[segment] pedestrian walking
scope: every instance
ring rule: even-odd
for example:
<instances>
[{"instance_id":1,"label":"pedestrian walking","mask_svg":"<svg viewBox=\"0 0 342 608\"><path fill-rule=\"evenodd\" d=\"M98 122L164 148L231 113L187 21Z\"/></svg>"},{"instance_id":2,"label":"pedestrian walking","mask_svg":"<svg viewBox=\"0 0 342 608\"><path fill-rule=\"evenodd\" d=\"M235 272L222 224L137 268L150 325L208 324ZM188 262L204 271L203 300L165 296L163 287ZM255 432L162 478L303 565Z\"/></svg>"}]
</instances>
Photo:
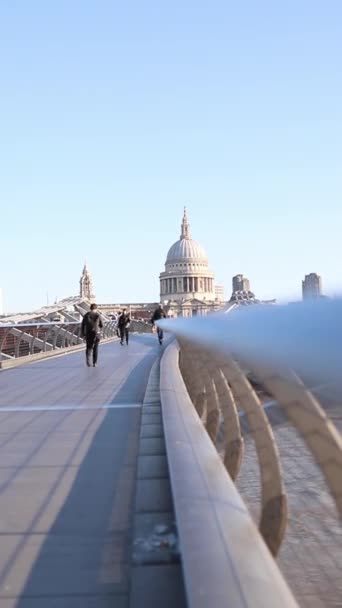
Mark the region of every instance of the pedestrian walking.
<instances>
[{"instance_id":1,"label":"pedestrian walking","mask_svg":"<svg viewBox=\"0 0 342 608\"><path fill-rule=\"evenodd\" d=\"M155 310L151 320L152 327L154 327L156 322L159 320L167 318L164 310L161 304L160 304L156 310ZM159 344L162 345L163 339L163 330L157 326L157 332Z\"/></svg>"},{"instance_id":2,"label":"pedestrian walking","mask_svg":"<svg viewBox=\"0 0 342 608\"><path fill-rule=\"evenodd\" d=\"M93 303L90 307L90 311L85 314L82 321L81 330L81 336L85 338L86 342L86 363L89 368L91 365L90 360L92 354L92 361L93 367L97 367L98 353L98 347L100 340L100 330L103 329L103 323L100 315L97 310L97 305Z\"/></svg>"},{"instance_id":3,"label":"pedestrian walking","mask_svg":"<svg viewBox=\"0 0 342 608\"><path fill-rule=\"evenodd\" d=\"M126 311L124 308L118 320L118 327L120 335L120 344L123 345L125 340L126 344L127 346L129 342L129 337L130 317L128 313Z\"/></svg>"}]
</instances>

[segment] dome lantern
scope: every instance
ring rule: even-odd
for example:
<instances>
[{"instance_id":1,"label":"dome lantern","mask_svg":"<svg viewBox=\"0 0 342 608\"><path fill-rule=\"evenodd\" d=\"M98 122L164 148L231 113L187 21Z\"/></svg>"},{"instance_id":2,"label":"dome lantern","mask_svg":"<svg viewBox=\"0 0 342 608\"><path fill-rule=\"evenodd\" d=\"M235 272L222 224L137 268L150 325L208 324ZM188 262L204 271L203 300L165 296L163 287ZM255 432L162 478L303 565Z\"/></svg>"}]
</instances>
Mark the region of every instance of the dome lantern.
<instances>
[{"instance_id":1,"label":"dome lantern","mask_svg":"<svg viewBox=\"0 0 342 608\"><path fill-rule=\"evenodd\" d=\"M195 240L191 236L190 226L187 215L186 208L184 208L184 213L182 222L180 239L172 245L168 252L166 262L166 266L187 262L195 262L207 267L208 267L208 261L206 253L200 244Z\"/></svg>"},{"instance_id":2,"label":"dome lantern","mask_svg":"<svg viewBox=\"0 0 342 608\"><path fill-rule=\"evenodd\" d=\"M181 234L180 239L191 239L191 236L190 225L188 221L186 209L186 207L184 207L184 213L181 228Z\"/></svg>"}]
</instances>

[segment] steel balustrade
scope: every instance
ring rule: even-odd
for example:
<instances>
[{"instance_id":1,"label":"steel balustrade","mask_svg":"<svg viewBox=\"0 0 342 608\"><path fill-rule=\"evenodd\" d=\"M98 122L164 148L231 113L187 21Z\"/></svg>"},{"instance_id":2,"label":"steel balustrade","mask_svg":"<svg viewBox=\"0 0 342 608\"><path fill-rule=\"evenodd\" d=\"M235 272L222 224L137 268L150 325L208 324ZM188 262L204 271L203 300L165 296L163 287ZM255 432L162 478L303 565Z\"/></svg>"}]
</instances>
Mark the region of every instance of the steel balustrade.
<instances>
[{"instance_id":1,"label":"steel balustrade","mask_svg":"<svg viewBox=\"0 0 342 608\"><path fill-rule=\"evenodd\" d=\"M0 361L7 361L35 355L41 355L55 351L61 351L82 345L84 341L81 335L81 322L46 322L42 323L0 324ZM102 333L104 340L116 336L116 326L114 321L105 321Z\"/></svg>"},{"instance_id":2,"label":"steel balustrade","mask_svg":"<svg viewBox=\"0 0 342 608\"><path fill-rule=\"evenodd\" d=\"M82 345L84 341L81 335L81 322L70 321L68 322L45 322L12 324L12 323L0 324L0 361L6 361L34 355L48 353L52 351L61 351ZM110 339L117 336L117 329L116 322L112 320L103 320L104 326L101 332L103 339ZM152 333L151 325L142 321L132 320L131 327L131 332L146 333Z\"/></svg>"}]
</instances>

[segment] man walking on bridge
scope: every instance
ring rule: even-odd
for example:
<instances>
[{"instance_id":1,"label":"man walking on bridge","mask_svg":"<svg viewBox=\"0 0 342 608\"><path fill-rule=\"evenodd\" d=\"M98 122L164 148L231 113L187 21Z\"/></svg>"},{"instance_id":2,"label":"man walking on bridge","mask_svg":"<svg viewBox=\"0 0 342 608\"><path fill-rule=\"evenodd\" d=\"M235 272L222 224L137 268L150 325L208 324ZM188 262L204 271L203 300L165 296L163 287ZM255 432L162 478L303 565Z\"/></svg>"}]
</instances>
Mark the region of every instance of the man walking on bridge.
<instances>
[{"instance_id":1,"label":"man walking on bridge","mask_svg":"<svg viewBox=\"0 0 342 608\"><path fill-rule=\"evenodd\" d=\"M97 311L97 304L91 304L90 311L85 314L82 321L81 332L82 337L85 337L86 341L86 363L89 368L91 366L90 361L91 352L92 354L93 365L95 368L97 364L98 354L98 347L100 339L100 331L103 327L103 323L100 315Z\"/></svg>"},{"instance_id":2,"label":"man walking on bridge","mask_svg":"<svg viewBox=\"0 0 342 608\"><path fill-rule=\"evenodd\" d=\"M127 315L126 309L123 309L123 311L119 317L118 322L118 327L120 334L120 344L123 345L124 343L124 338L126 341L126 345L128 345L129 339L129 338L130 317L128 313Z\"/></svg>"},{"instance_id":3,"label":"man walking on bridge","mask_svg":"<svg viewBox=\"0 0 342 608\"><path fill-rule=\"evenodd\" d=\"M151 320L152 327L154 327L156 322L161 319L167 318L164 310L161 304L160 304L156 310L155 310ZM163 331L161 328L157 327L157 332L158 336L159 344L162 345L163 339Z\"/></svg>"}]
</instances>

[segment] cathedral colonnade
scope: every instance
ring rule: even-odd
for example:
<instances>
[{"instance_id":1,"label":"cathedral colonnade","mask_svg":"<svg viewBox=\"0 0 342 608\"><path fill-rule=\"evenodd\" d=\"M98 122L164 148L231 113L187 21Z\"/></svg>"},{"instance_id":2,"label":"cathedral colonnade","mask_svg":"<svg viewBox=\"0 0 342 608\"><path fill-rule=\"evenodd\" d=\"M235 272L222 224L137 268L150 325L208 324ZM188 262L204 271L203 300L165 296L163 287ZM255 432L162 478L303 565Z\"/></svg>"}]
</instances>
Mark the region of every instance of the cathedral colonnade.
<instances>
[{"instance_id":1,"label":"cathedral colonnade","mask_svg":"<svg viewBox=\"0 0 342 608\"><path fill-rule=\"evenodd\" d=\"M214 293L215 286L213 277L203 277L196 275L187 275L183 276L179 276L162 279L160 285L161 289L160 291L161 295L189 294L196 293L208 293L206 292Z\"/></svg>"}]
</instances>

